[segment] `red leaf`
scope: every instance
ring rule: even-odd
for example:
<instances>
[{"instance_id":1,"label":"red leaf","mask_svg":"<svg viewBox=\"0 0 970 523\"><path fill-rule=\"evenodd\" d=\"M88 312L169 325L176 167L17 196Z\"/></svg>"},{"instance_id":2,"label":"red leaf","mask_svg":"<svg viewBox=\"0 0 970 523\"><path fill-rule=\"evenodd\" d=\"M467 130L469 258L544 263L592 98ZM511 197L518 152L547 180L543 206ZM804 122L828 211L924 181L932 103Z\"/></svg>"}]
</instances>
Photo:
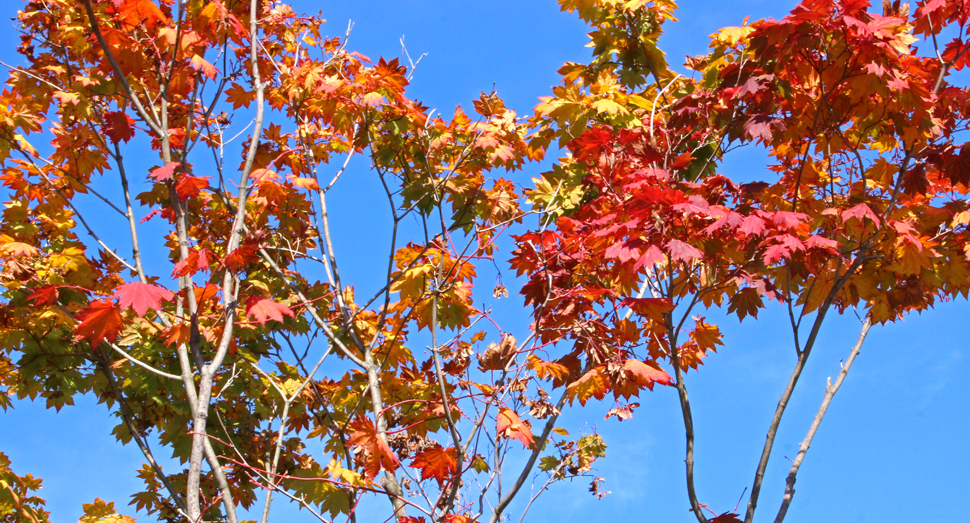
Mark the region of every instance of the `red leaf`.
<instances>
[{"instance_id":1,"label":"red leaf","mask_svg":"<svg viewBox=\"0 0 970 523\"><path fill-rule=\"evenodd\" d=\"M433 446L427 448L414 456L411 466L421 470L421 480L432 478L436 479L440 485L455 475L458 469L457 454L455 447L443 448L438 443Z\"/></svg>"},{"instance_id":2,"label":"red leaf","mask_svg":"<svg viewBox=\"0 0 970 523\"><path fill-rule=\"evenodd\" d=\"M839 244L836 240L829 239L816 235L812 235L804 243L807 248L812 249L822 249L835 254Z\"/></svg>"},{"instance_id":3,"label":"red leaf","mask_svg":"<svg viewBox=\"0 0 970 523\"><path fill-rule=\"evenodd\" d=\"M790 249L785 244L774 244L767 248L764 255L764 261L767 265L771 265L782 259L786 259L790 257Z\"/></svg>"},{"instance_id":4,"label":"red leaf","mask_svg":"<svg viewBox=\"0 0 970 523\"><path fill-rule=\"evenodd\" d=\"M115 289L113 297L118 299L118 304L121 309L130 307L137 313L139 317L144 317L149 309L160 309L162 302L171 301L174 297L174 293L166 289L152 285L139 282L133 282L122 285Z\"/></svg>"},{"instance_id":5,"label":"red leaf","mask_svg":"<svg viewBox=\"0 0 970 523\"><path fill-rule=\"evenodd\" d=\"M687 167L695 158L691 156L690 152L685 152L674 159L670 167L675 170L681 170Z\"/></svg>"},{"instance_id":6,"label":"red leaf","mask_svg":"<svg viewBox=\"0 0 970 523\"><path fill-rule=\"evenodd\" d=\"M497 416L497 434L503 437L519 441L527 448L532 448L535 444L531 431L531 426L527 423L522 421L519 417L513 410L506 408L502 408Z\"/></svg>"},{"instance_id":7,"label":"red leaf","mask_svg":"<svg viewBox=\"0 0 970 523\"><path fill-rule=\"evenodd\" d=\"M150 212L150 213L140 220L140 223L144 223L148 221L156 215L160 215L164 213L164 211L160 209L156 209Z\"/></svg>"},{"instance_id":8,"label":"red leaf","mask_svg":"<svg viewBox=\"0 0 970 523\"><path fill-rule=\"evenodd\" d=\"M646 266L651 267L655 264L664 261L665 256L659 247L651 245L638 259L633 269L634 271L638 271L641 267Z\"/></svg>"},{"instance_id":9,"label":"red leaf","mask_svg":"<svg viewBox=\"0 0 970 523\"><path fill-rule=\"evenodd\" d=\"M960 38L955 38L951 42L947 44L942 55L944 61L952 63L951 68L956 71L960 70L968 64L968 60L970 60L970 54L965 51L965 45Z\"/></svg>"},{"instance_id":10,"label":"red leaf","mask_svg":"<svg viewBox=\"0 0 970 523\"><path fill-rule=\"evenodd\" d=\"M864 203L861 203L847 210L842 212L842 218L844 222L852 218L858 218L861 222L864 218L868 218L878 225L880 220L870 207Z\"/></svg>"},{"instance_id":11,"label":"red leaf","mask_svg":"<svg viewBox=\"0 0 970 523\"><path fill-rule=\"evenodd\" d=\"M246 301L247 311L247 315L263 325L270 320L274 320L279 322L283 322L283 316L295 317L293 311L285 305L276 302L270 299L266 299L255 297L251 297Z\"/></svg>"},{"instance_id":12,"label":"red leaf","mask_svg":"<svg viewBox=\"0 0 970 523\"><path fill-rule=\"evenodd\" d=\"M135 136L134 120L126 114L119 111L105 113L104 132L113 143L117 143L121 141L128 142Z\"/></svg>"},{"instance_id":13,"label":"red leaf","mask_svg":"<svg viewBox=\"0 0 970 523\"><path fill-rule=\"evenodd\" d=\"M36 300L34 305L51 305L55 303L59 294L57 286L44 286L34 290L34 292L26 299L31 300Z\"/></svg>"},{"instance_id":14,"label":"red leaf","mask_svg":"<svg viewBox=\"0 0 970 523\"><path fill-rule=\"evenodd\" d=\"M745 135L751 140L761 139L767 143L771 141L773 128L780 130L784 130L785 126L782 120L766 115L753 115L744 125L743 130Z\"/></svg>"},{"instance_id":15,"label":"red leaf","mask_svg":"<svg viewBox=\"0 0 970 523\"><path fill-rule=\"evenodd\" d=\"M582 135L570 142L568 146L578 161L590 162L598 158L604 148L613 141L613 137L612 128L608 126L601 126L596 128L585 131Z\"/></svg>"},{"instance_id":16,"label":"red leaf","mask_svg":"<svg viewBox=\"0 0 970 523\"><path fill-rule=\"evenodd\" d=\"M743 523L741 519L738 518L739 515L735 513L726 512L708 521L711 523Z\"/></svg>"},{"instance_id":17,"label":"red leaf","mask_svg":"<svg viewBox=\"0 0 970 523\"><path fill-rule=\"evenodd\" d=\"M629 246L635 242L629 241L613 243L609 248L607 248L604 254L606 258L610 258L617 259L621 262L627 262L636 258L640 255L639 249Z\"/></svg>"},{"instance_id":18,"label":"red leaf","mask_svg":"<svg viewBox=\"0 0 970 523\"><path fill-rule=\"evenodd\" d=\"M808 216L805 214L786 211L777 211L772 216L770 221L777 226L787 228L794 228L799 226L804 221L808 221Z\"/></svg>"},{"instance_id":19,"label":"red leaf","mask_svg":"<svg viewBox=\"0 0 970 523\"><path fill-rule=\"evenodd\" d=\"M944 167L944 173L954 184L961 183L966 186L970 186L970 142L967 142L961 147L959 155L952 156L946 163Z\"/></svg>"},{"instance_id":20,"label":"red leaf","mask_svg":"<svg viewBox=\"0 0 970 523\"><path fill-rule=\"evenodd\" d=\"M201 248L200 250L191 252L186 259L175 264L173 270L172 277L176 278L194 274L201 270L208 270L210 262L210 258L216 258L210 251Z\"/></svg>"},{"instance_id":21,"label":"red leaf","mask_svg":"<svg viewBox=\"0 0 970 523\"><path fill-rule=\"evenodd\" d=\"M671 240L667 246L667 250L673 261L681 261L688 262L694 259L698 259L703 257L703 253L694 246L678 240Z\"/></svg>"},{"instance_id":22,"label":"red leaf","mask_svg":"<svg viewBox=\"0 0 970 523\"><path fill-rule=\"evenodd\" d=\"M93 347L97 347L103 339L108 339L111 343L115 340L122 327L122 319L117 309L108 300L91 302L86 308L81 310L74 316L79 323L75 328L75 341L88 339Z\"/></svg>"},{"instance_id":23,"label":"red leaf","mask_svg":"<svg viewBox=\"0 0 970 523\"><path fill-rule=\"evenodd\" d=\"M732 297L729 302L728 313L736 313L740 321L749 316L756 318L759 309L764 307L763 301L757 289L753 287L745 287Z\"/></svg>"},{"instance_id":24,"label":"red leaf","mask_svg":"<svg viewBox=\"0 0 970 523\"><path fill-rule=\"evenodd\" d=\"M163 166L158 168L151 172L149 176L153 178L158 181L165 181L171 179L174 173L174 170L182 164L179 162L171 162Z\"/></svg>"},{"instance_id":25,"label":"red leaf","mask_svg":"<svg viewBox=\"0 0 970 523\"><path fill-rule=\"evenodd\" d=\"M761 218L752 215L744 218L738 230L743 233L749 235L760 235L764 233L766 224Z\"/></svg>"},{"instance_id":26,"label":"red leaf","mask_svg":"<svg viewBox=\"0 0 970 523\"><path fill-rule=\"evenodd\" d=\"M392 472L397 469L400 463L396 456L384 440L378 435L375 427L369 419L361 418L351 424L352 434L348 439L347 444L356 448L364 457L364 464L365 474L368 480L373 480L382 468Z\"/></svg>"},{"instance_id":27,"label":"red leaf","mask_svg":"<svg viewBox=\"0 0 970 523\"><path fill-rule=\"evenodd\" d=\"M903 192L909 195L926 194L930 186L926 173L925 165L920 165L914 168L908 169L903 176Z\"/></svg>"},{"instance_id":28,"label":"red leaf","mask_svg":"<svg viewBox=\"0 0 970 523\"><path fill-rule=\"evenodd\" d=\"M253 261L256 259L257 248L251 245L241 245L226 256L223 261L223 265L230 270L235 272L240 271L248 266Z\"/></svg>"}]
</instances>

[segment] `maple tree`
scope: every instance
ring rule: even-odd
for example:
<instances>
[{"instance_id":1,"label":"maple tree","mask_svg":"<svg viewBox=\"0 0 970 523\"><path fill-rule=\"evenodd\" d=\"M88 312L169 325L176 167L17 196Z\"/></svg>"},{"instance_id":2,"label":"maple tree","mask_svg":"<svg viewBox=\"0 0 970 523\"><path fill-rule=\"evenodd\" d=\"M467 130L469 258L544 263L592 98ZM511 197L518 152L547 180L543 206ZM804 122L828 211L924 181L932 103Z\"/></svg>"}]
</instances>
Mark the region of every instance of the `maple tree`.
<instances>
[{"instance_id":1,"label":"maple tree","mask_svg":"<svg viewBox=\"0 0 970 523\"><path fill-rule=\"evenodd\" d=\"M58 410L91 393L118 414L117 439L137 446L146 460L131 505L164 521L241 521L243 509L269 522L274 499L290 500L320 521L357 520L358 505L386 498L389 518L401 523L502 521L514 498L524 497L524 513L555 482L587 477L593 494L603 494L592 468L607 446L596 432L573 435L558 425L562 411L609 398L608 418L629 419L640 405L629 400L663 385L676 388L685 423L687 500L700 523L742 521L734 510L708 518L694 483L694 430L685 374L726 343L720 329L701 314L754 318L773 302L788 311L797 362L770 424L743 519L752 522L778 427L827 315L857 310L864 319L859 337L793 461L776 521L783 521L794 495L796 475L829 404L855 360L870 328L969 292L970 152L955 140L968 125L968 93L950 74L967 66L969 4L954 0L922 0L914 10L886 1L881 16L864 0L805 0L782 21L764 20L714 33L709 55L687 58L688 77L671 69L656 42L677 8L672 0L559 0L591 26L592 61L562 66L562 82L527 117L518 117L493 91L446 119L406 95L415 63L370 59L347 48L347 37L325 37L321 18L298 15L283 3L260 0L27 0L18 15L25 66L13 69L1 98L0 160L7 201L0 230L3 296L0 311L0 405L38 396ZM352 184L351 163L365 163L387 203L389 245L361 253L339 252L328 207L334 186ZM491 310L509 291L500 283L475 294L480 271L509 257L532 317L529 333L503 331ZM16 476L0 454L0 517L46 521L36 478ZM718 172L725 156L742 144L765 148L774 179L741 183ZM369 281L349 281L342 269L367 258L384 264L375 292L357 296ZM564 155L525 188L502 176L559 149ZM84 522L131 520L101 499L85 506ZM90 215L103 209L125 225L126 238L100 230ZM174 469L155 457L161 444L180 465ZM916 34L930 41L932 53L915 53ZM522 488L534 477L544 477L528 495Z\"/></svg>"}]
</instances>

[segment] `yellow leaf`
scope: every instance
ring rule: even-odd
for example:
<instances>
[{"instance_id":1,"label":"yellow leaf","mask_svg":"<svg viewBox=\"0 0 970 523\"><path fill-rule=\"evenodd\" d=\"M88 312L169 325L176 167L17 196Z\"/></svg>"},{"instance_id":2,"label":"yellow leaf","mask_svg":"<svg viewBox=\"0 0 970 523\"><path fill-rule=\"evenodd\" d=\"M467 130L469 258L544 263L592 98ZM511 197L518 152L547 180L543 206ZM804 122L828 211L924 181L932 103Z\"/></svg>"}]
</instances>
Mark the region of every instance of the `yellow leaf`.
<instances>
[{"instance_id":1,"label":"yellow leaf","mask_svg":"<svg viewBox=\"0 0 970 523\"><path fill-rule=\"evenodd\" d=\"M733 47L737 45L739 41L744 39L755 30L750 27L726 27L709 36L717 42L723 44Z\"/></svg>"},{"instance_id":2,"label":"yellow leaf","mask_svg":"<svg viewBox=\"0 0 970 523\"><path fill-rule=\"evenodd\" d=\"M604 99L598 100L592 104L592 107L597 110L598 113L608 113L612 115L619 114L627 114L628 111L611 99Z\"/></svg>"}]
</instances>

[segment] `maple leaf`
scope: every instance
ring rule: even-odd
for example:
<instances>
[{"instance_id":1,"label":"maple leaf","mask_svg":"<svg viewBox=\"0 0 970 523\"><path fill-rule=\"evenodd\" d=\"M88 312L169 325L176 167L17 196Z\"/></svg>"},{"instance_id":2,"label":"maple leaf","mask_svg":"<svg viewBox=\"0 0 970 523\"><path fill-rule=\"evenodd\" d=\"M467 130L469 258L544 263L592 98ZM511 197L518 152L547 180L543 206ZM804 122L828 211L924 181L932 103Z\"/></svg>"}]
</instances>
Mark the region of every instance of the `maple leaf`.
<instances>
[{"instance_id":1,"label":"maple leaf","mask_svg":"<svg viewBox=\"0 0 970 523\"><path fill-rule=\"evenodd\" d=\"M30 257L38 255L40 252L36 247L22 242L9 242L0 246L0 254L7 256L23 256Z\"/></svg>"},{"instance_id":2,"label":"maple leaf","mask_svg":"<svg viewBox=\"0 0 970 523\"><path fill-rule=\"evenodd\" d=\"M54 91L53 98L57 99L63 104L69 104L76 105L80 102L80 98L77 94L73 93L69 93L61 91Z\"/></svg>"},{"instance_id":3,"label":"maple leaf","mask_svg":"<svg viewBox=\"0 0 970 523\"><path fill-rule=\"evenodd\" d=\"M172 179L175 169L181 165L181 162L170 162L164 166L157 168L151 172L149 176L158 181L164 181Z\"/></svg>"},{"instance_id":4,"label":"maple leaf","mask_svg":"<svg viewBox=\"0 0 970 523\"><path fill-rule=\"evenodd\" d=\"M782 120L766 115L755 115L746 121L743 127L744 134L750 140L762 139L766 144L772 141L772 129L784 130L785 126Z\"/></svg>"},{"instance_id":5,"label":"maple leaf","mask_svg":"<svg viewBox=\"0 0 970 523\"><path fill-rule=\"evenodd\" d=\"M694 330L690 332L690 336L702 351L715 350L717 345L724 345L721 340L723 336L716 325L712 325L705 322L703 318L699 318L695 317L695 326Z\"/></svg>"},{"instance_id":6,"label":"maple leaf","mask_svg":"<svg viewBox=\"0 0 970 523\"><path fill-rule=\"evenodd\" d=\"M677 240L671 240L667 245L667 251L670 255L673 261L678 261L689 262L695 259L699 259L703 257L703 252L690 244Z\"/></svg>"},{"instance_id":7,"label":"maple leaf","mask_svg":"<svg viewBox=\"0 0 970 523\"><path fill-rule=\"evenodd\" d=\"M55 286L48 285L35 289L33 293L28 296L27 300L36 300L35 305L51 305L56 303L59 295L58 288Z\"/></svg>"},{"instance_id":8,"label":"maple leaf","mask_svg":"<svg viewBox=\"0 0 970 523\"><path fill-rule=\"evenodd\" d=\"M787 245L778 243L780 244L774 244L768 247L765 251L763 259L767 265L772 265L783 259L788 259L792 253Z\"/></svg>"},{"instance_id":9,"label":"maple leaf","mask_svg":"<svg viewBox=\"0 0 970 523\"><path fill-rule=\"evenodd\" d=\"M541 359L534 355L530 354L527 357L527 368L534 370L539 379L553 378L554 382L554 387L563 384L568 377L570 373L569 369L564 365L554 362L548 362Z\"/></svg>"},{"instance_id":10,"label":"maple leaf","mask_svg":"<svg viewBox=\"0 0 970 523\"><path fill-rule=\"evenodd\" d=\"M75 341L88 339L93 347L97 347L102 340L106 339L111 342L115 340L122 327L122 319L117 309L107 300L93 301L85 308L77 312L75 319L79 322L75 329Z\"/></svg>"},{"instance_id":11,"label":"maple leaf","mask_svg":"<svg viewBox=\"0 0 970 523\"><path fill-rule=\"evenodd\" d=\"M118 299L118 304L121 309L131 307L139 317L144 317L149 309L160 310L162 302L167 302L174 299L174 293L166 289L140 282L132 282L120 286L116 288L112 297Z\"/></svg>"},{"instance_id":12,"label":"maple leaf","mask_svg":"<svg viewBox=\"0 0 970 523\"><path fill-rule=\"evenodd\" d=\"M926 173L925 165L920 165L914 168L908 169L903 176L903 192L910 195L925 194L930 186Z\"/></svg>"},{"instance_id":13,"label":"maple leaf","mask_svg":"<svg viewBox=\"0 0 970 523\"><path fill-rule=\"evenodd\" d=\"M97 497L94 503L88 504L81 504L84 514L78 521L78 523L135 523L136 520L130 517L117 514L114 508L114 502L105 502Z\"/></svg>"},{"instance_id":14,"label":"maple leaf","mask_svg":"<svg viewBox=\"0 0 970 523\"><path fill-rule=\"evenodd\" d=\"M739 514L730 512L726 512L719 515L714 518L709 520L710 523L743 523L741 519L739 519Z\"/></svg>"},{"instance_id":15,"label":"maple leaf","mask_svg":"<svg viewBox=\"0 0 970 523\"><path fill-rule=\"evenodd\" d=\"M354 447L363 454L365 475L368 480L373 480L382 469L392 472L398 468L400 464L399 460L387 444L380 436L372 422L365 418L360 418L349 426L353 431L347 441L348 445Z\"/></svg>"},{"instance_id":16,"label":"maple leaf","mask_svg":"<svg viewBox=\"0 0 970 523\"><path fill-rule=\"evenodd\" d=\"M126 142L130 141L135 135L135 121L125 113L120 111L114 112L107 112L104 116L105 123L104 128L105 133L113 143Z\"/></svg>"},{"instance_id":17,"label":"maple leaf","mask_svg":"<svg viewBox=\"0 0 970 523\"><path fill-rule=\"evenodd\" d=\"M427 448L415 455L410 466L422 470L420 475L422 480L433 478L441 485L452 477L458 472L457 451L453 446L446 449L437 443L432 446Z\"/></svg>"},{"instance_id":18,"label":"maple leaf","mask_svg":"<svg viewBox=\"0 0 970 523\"><path fill-rule=\"evenodd\" d=\"M628 359L623 363L622 370L625 377L633 380L636 384L642 388L644 387L652 391L655 384L671 386L674 383L672 377L666 372L653 364L634 359Z\"/></svg>"},{"instance_id":19,"label":"maple leaf","mask_svg":"<svg viewBox=\"0 0 970 523\"><path fill-rule=\"evenodd\" d=\"M497 435L510 439L514 439L520 442L527 448L532 448L535 444L533 436L531 432L531 427L529 423L521 420L517 414L511 409L502 407L496 417L497 425Z\"/></svg>"},{"instance_id":20,"label":"maple leaf","mask_svg":"<svg viewBox=\"0 0 970 523\"><path fill-rule=\"evenodd\" d=\"M375 92L370 92L363 96L361 100L361 104L370 107L377 107L381 106L384 102L384 97L381 93Z\"/></svg>"},{"instance_id":21,"label":"maple leaf","mask_svg":"<svg viewBox=\"0 0 970 523\"><path fill-rule=\"evenodd\" d=\"M970 186L970 142L966 142L960 149L960 154L952 156L946 163L944 169L945 175L954 183L960 183L966 186Z\"/></svg>"},{"instance_id":22,"label":"maple leaf","mask_svg":"<svg viewBox=\"0 0 970 523\"><path fill-rule=\"evenodd\" d=\"M176 184L176 191L180 200L184 200L198 196L203 189L209 189L209 184L208 180L212 177L198 177L187 175L182 175Z\"/></svg>"},{"instance_id":23,"label":"maple leaf","mask_svg":"<svg viewBox=\"0 0 970 523\"><path fill-rule=\"evenodd\" d=\"M260 325L264 325L267 321L272 320L283 322L283 316L294 317L294 312L287 306L274 301L271 299L252 296L246 302L247 315L257 321Z\"/></svg>"},{"instance_id":24,"label":"maple leaf","mask_svg":"<svg viewBox=\"0 0 970 523\"><path fill-rule=\"evenodd\" d=\"M671 164L671 169L676 170L680 170L686 168L695 159L690 152L685 152L674 159L674 160Z\"/></svg>"},{"instance_id":25,"label":"maple leaf","mask_svg":"<svg viewBox=\"0 0 970 523\"><path fill-rule=\"evenodd\" d=\"M852 218L855 218L861 221L865 218L869 219L873 222L878 225L880 221L879 217L875 214L869 206L864 203L860 203L855 206L843 212L842 217L843 221L847 221Z\"/></svg>"},{"instance_id":26,"label":"maple leaf","mask_svg":"<svg viewBox=\"0 0 970 523\"><path fill-rule=\"evenodd\" d=\"M217 69L210 63L197 54L192 57L190 64L191 67L198 72L211 79L215 79L218 73Z\"/></svg>"},{"instance_id":27,"label":"maple leaf","mask_svg":"<svg viewBox=\"0 0 970 523\"><path fill-rule=\"evenodd\" d=\"M255 93L234 82L233 82L230 88L226 89L226 101L232 104L235 111L243 107L248 108L255 99Z\"/></svg>"},{"instance_id":28,"label":"maple leaf","mask_svg":"<svg viewBox=\"0 0 970 523\"><path fill-rule=\"evenodd\" d=\"M651 245L646 250L637 260L636 264L634 266L633 270L637 271L643 266L651 267L666 260L665 256L660 248L655 245Z\"/></svg>"},{"instance_id":29,"label":"maple leaf","mask_svg":"<svg viewBox=\"0 0 970 523\"><path fill-rule=\"evenodd\" d=\"M257 258L258 249L252 245L245 244L238 247L227 255L222 262L225 267L234 272L240 271L244 269Z\"/></svg>"},{"instance_id":30,"label":"maple leaf","mask_svg":"<svg viewBox=\"0 0 970 523\"><path fill-rule=\"evenodd\" d=\"M193 275L202 270L208 270L211 258L216 259L215 255L211 252L204 249L200 249L191 251L186 259L175 264L173 268L172 277L177 278L189 275Z\"/></svg>"},{"instance_id":31,"label":"maple leaf","mask_svg":"<svg viewBox=\"0 0 970 523\"><path fill-rule=\"evenodd\" d=\"M663 322L663 315L673 310L674 306L673 302L669 299L665 298L624 298L621 302L621 306L628 307L641 316L648 318L654 321Z\"/></svg>"},{"instance_id":32,"label":"maple leaf","mask_svg":"<svg viewBox=\"0 0 970 523\"><path fill-rule=\"evenodd\" d=\"M588 402L590 398L603 399L608 391L610 384L608 379L601 367L597 367L590 370L577 380L567 387L566 392L571 406L574 399L579 399L580 404L584 405Z\"/></svg>"},{"instance_id":33,"label":"maple leaf","mask_svg":"<svg viewBox=\"0 0 970 523\"><path fill-rule=\"evenodd\" d=\"M316 179L310 178L297 177L288 177L288 181L295 187L308 190L314 191L320 189L319 185Z\"/></svg>"},{"instance_id":34,"label":"maple leaf","mask_svg":"<svg viewBox=\"0 0 970 523\"><path fill-rule=\"evenodd\" d=\"M606 258L613 258L618 260L623 263L630 261L639 257L640 255L639 249L636 247L637 241L626 240L628 241L614 243L608 248L606 250L604 254Z\"/></svg>"},{"instance_id":35,"label":"maple leaf","mask_svg":"<svg viewBox=\"0 0 970 523\"><path fill-rule=\"evenodd\" d=\"M764 307L763 301L757 290L752 287L745 287L732 297L729 301L728 313L736 313L740 321L749 315L754 318L757 318L758 310Z\"/></svg>"}]
</instances>

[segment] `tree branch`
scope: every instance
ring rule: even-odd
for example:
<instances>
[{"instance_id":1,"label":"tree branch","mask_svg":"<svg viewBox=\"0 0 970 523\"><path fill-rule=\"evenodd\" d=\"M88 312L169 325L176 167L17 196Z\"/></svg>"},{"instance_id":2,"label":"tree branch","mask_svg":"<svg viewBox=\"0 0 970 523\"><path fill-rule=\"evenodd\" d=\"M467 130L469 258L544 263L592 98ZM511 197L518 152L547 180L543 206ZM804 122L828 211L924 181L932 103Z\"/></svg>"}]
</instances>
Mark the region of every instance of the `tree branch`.
<instances>
[{"instance_id":1,"label":"tree branch","mask_svg":"<svg viewBox=\"0 0 970 523\"><path fill-rule=\"evenodd\" d=\"M797 473L814 437L821 423L834 396L841 386L855 359L859 354L866 337L871 327L871 320L868 316L862 326L858 339L845 363L842 367L834 385L829 377L822 403L814 419L804 440L800 445L798 454L793 462L786 481L786 488L783 500L774 523L781 523L784 519L795 492L794 487Z\"/></svg>"}]
</instances>

